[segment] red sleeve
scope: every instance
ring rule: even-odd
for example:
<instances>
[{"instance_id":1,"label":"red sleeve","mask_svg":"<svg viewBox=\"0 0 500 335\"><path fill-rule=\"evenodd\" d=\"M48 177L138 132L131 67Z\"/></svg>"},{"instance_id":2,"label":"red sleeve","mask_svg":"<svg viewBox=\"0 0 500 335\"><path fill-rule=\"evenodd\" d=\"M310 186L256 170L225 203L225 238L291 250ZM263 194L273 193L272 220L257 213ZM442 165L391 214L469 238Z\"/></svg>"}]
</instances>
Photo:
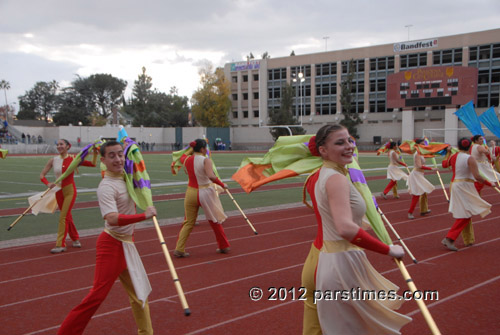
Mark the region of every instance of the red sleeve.
<instances>
[{"instance_id":1,"label":"red sleeve","mask_svg":"<svg viewBox=\"0 0 500 335\"><path fill-rule=\"evenodd\" d=\"M350 242L353 244L368 250L383 254L388 254L390 250L389 246L383 243L369 234L361 228L359 228L358 232L354 238Z\"/></svg>"},{"instance_id":2,"label":"red sleeve","mask_svg":"<svg viewBox=\"0 0 500 335\"><path fill-rule=\"evenodd\" d=\"M142 214L133 214L129 215L121 214L118 215L118 220L117 222L119 226L123 226L135 223L142 221L146 219L145 213L140 213Z\"/></svg>"},{"instance_id":3,"label":"red sleeve","mask_svg":"<svg viewBox=\"0 0 500 335\"><path fill-rule=\"evenodd\" d=\"M432 168L424 165L420 168L423 170L432 170Z\"/></svg>"},{"instance_id":4,"label":"red sleeve","mask_svg":"<svg viewBox=\"0 0 500 335\"><path fill-rule=\"evenodd\" d=\"M90 161L86 161L86 160L82 162L81 163L80 165L82 166L93 167L97 166Z\"/></svg>"},{"instance_id":5,"label":"red sleeve","mask_svg":"<svg viewBox=\"0 0 500 335\"><path fill-rule=\"evenodd\" d=\"M399 164L403 166L407 167L407 164L403 162L400 162L398 161Z\"/></svg>"}]
</instances>

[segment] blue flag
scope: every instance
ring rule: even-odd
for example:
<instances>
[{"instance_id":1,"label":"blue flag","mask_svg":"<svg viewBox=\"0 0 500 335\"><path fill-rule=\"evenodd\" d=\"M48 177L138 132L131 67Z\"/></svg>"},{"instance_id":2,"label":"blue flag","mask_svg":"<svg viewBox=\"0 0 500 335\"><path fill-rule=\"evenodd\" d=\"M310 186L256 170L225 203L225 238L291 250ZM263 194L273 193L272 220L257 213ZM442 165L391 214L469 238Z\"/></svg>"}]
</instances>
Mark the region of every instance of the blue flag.
<instances>
[{"instance_id":1,"label":"blue flag","mask_svg":"<svg viewBox=\"0 0 500 335\"><path fill-rule=\"evenodd\" d=\"M480 121L494 134L499 138L500 138L500 122L495 112L493 107L491 107L479 116Z\"/></svg>"},{"instance_id":2,"label":"blue flag","mask_svg":"<svg viewBox=\"0 0 500 335\"><path fill-rule=\"evenodd\" d=\"M481 123L475 111L472 101L470 101L459 109L458 111L454 113L465 125L473 135L480 135L485 136L481 126Z\"/></svg>"}]
</instances>

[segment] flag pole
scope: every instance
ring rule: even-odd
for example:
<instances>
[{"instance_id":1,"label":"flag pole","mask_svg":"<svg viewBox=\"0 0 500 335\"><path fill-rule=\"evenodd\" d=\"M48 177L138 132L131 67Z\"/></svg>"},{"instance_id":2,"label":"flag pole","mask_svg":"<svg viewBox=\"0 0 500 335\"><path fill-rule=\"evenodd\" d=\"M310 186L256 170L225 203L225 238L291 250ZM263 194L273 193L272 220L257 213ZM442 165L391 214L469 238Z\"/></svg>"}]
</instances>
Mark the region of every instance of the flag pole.
<instances>
[{"instance_id":1,"label":"flag pole","mask_svg":"<svg viewBox=\"0 0 500 335\"><path fill-rule=\"evenodd\" d=\"M442 335L427 307L422 299L415 299L416 302L427 324L433 335ZM414 295L417 292L421 294L423 293L417 290L417 288L413 280L409 274L404 264L401 260L394 258L394 259L400 270L409 288Z\"/></svg>"},{"instance_id":2,"label":"flag pole","mask_svg":"<svg viewBox=\"0 0 500 335\"><path fill-rule=\"evenodd\" d=\"M189 316L191 313L181 285L180 281L178 277L173 263L169 253L162 233L157 220L156 216L153 216L153 220L155 228L157 232L159 240L169 268L176 289L183 309L185 316Z\"/></svg>"},{"instance_id":3,"label":"flag pole","mask_svg":"<svg viewBox=\"0 0 500 335\"><path fill-rule=\"evenodd\" d=\"M231 199L242 215L249 225L250 227L253 231L256 236L258 233L250 221L244 213L232 195L228 189L225 189L225 190Z\"/></svg>"},{"instance_id":4,"label":"flag pole","mask_svg":"<svg viewBox=\"0 0 500 335\"><path fill-rule=\"evenodd\" d=\"M38 200L37 200L31 205L7 228L7 231L9 231L25 216L33 206L37 204L51 189L52 188L48 188L41 196Z\"/></svg>"},{"instance_id":5,"label":"flag pole","mask_svg":"<svg viewBox=\"0 0 500 335\"><path fill-rule=\"evenodd\" d=\"M401 244L411 258L414 263L417 264L418 262L409 249L399 235L387 218L378 206L377 208L378 212L387 224L396 237L397 239Z\"/></svg>"},{"instance_id":6,"label":"flag pole","mask_svg":"<svg viewBox=\"0 0 500 335\"><path fill-rule=\"evenodd\" d=\"M450 201L445 187L439 172L440 171L436 170L437 175L439 179L441 186L445 195L446 199L448 202ZM432 160L436 169L437 169L437 165L436 161L434 157L432 157Z\"/></svg>"},{"instance_id":7,"label":"flag pole","mask_svg":"<svg viewBox=\"0 0 500 335\"><path fill-rule=\"evenodd\" d=\"M401 155L400 157L402 162L406 165L407 166L405 166L408 173L409 175L411 173L409 169L404 160L403 156Z\"/></svg>"}]
</instances>

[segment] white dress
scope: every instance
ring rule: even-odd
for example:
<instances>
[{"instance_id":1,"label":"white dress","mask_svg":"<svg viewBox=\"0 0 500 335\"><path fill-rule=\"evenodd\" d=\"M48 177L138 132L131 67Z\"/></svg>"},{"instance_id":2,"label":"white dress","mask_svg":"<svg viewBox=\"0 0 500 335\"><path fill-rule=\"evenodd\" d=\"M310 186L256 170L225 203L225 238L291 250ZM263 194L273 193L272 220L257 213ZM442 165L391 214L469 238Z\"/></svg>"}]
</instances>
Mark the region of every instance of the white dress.
<instances>
[{"instance_id":1,"label":"white dress","mask_svg":"<svg viewBox=\"0 0 500 335\"><path fill-rule=\"evenodd\" d=\"M202 155L194 154L194 171L197 181L199 189L198 190L198 198L207 219L213 222L219 223L223 223L227 217L225 214L217 192L217 185L210 180L205 172L204 165L204 161L208 158Z\"/></svg>"},{"instance_id":2,"label":"white dress","mask_svg":"<svg viewBox=\"0 0 500 335\"><path fill-rule=\"evenodd\" d=\"M395 293L399 288L376 271L369 262L364 251L345 240L336 232L330 212L325 186L327 179L338 172L332 168L322 167L315 192L319 212L321 216L324 241L319 257L316 276L316 290L325 294L325 299L317 301L318 316L322 331L324 335L395 334L400 334L400 329L412 319L393 310L400 307L403 301L398 299L392 300L370 300L353 299L349 292L358 294L361 290L390 291ZM366 206L362 197L350 181L350 199L354 222L360 225L366 210ZM335 292L341 292L335 301ZM330 298L326 297L330 291Z\"/></svg>"},{"instance_id":3,"label":"white dress","mask_svg":"<svg viewBox=\"0 0 500 335\"><path fill-rule=\"evenodd\" d=\"M473 146L471 150L471 156L474 157L478 164L478 168L481 175L486 179L492 183L497 183L497 178L495 177L495 173L500 180L500 175L499 173L494 171L491 164L488 159L485 153L479 153L478 149L480 145L476 144L473 144Z\"/></svg>"},{"instance_id":4,"label":"white dress","mask_svg":"<svg viewBox=\"0 0 500 335\"><path fill-rule=\"evenodd\" d=\"M408 190L411 195L421 195L425 193L429 194L435 189L434 185L427 180L424 175L424 171L416 167L416 160L420 159L423 166L425 163L425 158L421 156L416 152L413 157L414 157L414 167L408 178Z\"/></svg>"},{"instance_id":5,"label":"white dress","mask_svg":"<svg viewBox=\"0 0 500 335\"><path fill-rule=\"evenodd\" d=\"M460 152L457 157L455 165L455 177L451 185L451 194L449 208L449 212L457 219L469 218L475 215L481 215L482 218L491 212L491 205L482 199L474 186L474 178L468 166L468 160L470 155Z\"/></svg>"},{"instance_id":6,"label":"white dress","mask_svg":"<svg viewBox=\"0 0 500 335\"><path fill-rule=\"evenodd\" d=\"M395 151L391 149L388 154L389 159L390 163L387 170L387 179L394 180L398 181L402 179L407 180L408 176L408 175L401 170L398 163L396 150Z\"/></svg>"}]
</instances>

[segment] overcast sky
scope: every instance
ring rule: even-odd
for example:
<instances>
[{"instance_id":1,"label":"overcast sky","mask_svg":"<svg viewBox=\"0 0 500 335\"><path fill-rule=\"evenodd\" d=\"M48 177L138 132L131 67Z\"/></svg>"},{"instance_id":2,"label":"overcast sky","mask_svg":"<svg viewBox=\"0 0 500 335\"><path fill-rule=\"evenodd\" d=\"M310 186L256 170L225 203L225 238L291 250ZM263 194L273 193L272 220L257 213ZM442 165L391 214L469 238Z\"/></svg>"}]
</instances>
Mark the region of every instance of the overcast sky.
<instances>
[{"instance_id":1,"label":"overcast sky","mask_svg":"<svg viewBox=\"0 0 500 335\"><path fill-rule=\"evenodd\" d=\"M0 80L7 80L11 86L7 93L8 102L18 109L17 98L33 87L36 82L56 80L63 86L67 86L79 75L84 77L98 73L109 73L128 82L126 98L130 97L131 87L144 66L153 80L153 87L167 94L172 86L177 86L180 95L190 97L199 86L198 68L208 60L215 66L223 66L226 62L241 61L251 52L258 59L266 50L272 58L288 56L293 49L296 55L336 50L406 41L410 32L410 40L415 40L500 28L500 1L496 0L431 0L410 1L400 0L351 0L347 1L327 0L312 1L296 0L140 0L0 0ZM0 93L0 105L5 103L4 93Z\"/></svg>"}]
</instances>

